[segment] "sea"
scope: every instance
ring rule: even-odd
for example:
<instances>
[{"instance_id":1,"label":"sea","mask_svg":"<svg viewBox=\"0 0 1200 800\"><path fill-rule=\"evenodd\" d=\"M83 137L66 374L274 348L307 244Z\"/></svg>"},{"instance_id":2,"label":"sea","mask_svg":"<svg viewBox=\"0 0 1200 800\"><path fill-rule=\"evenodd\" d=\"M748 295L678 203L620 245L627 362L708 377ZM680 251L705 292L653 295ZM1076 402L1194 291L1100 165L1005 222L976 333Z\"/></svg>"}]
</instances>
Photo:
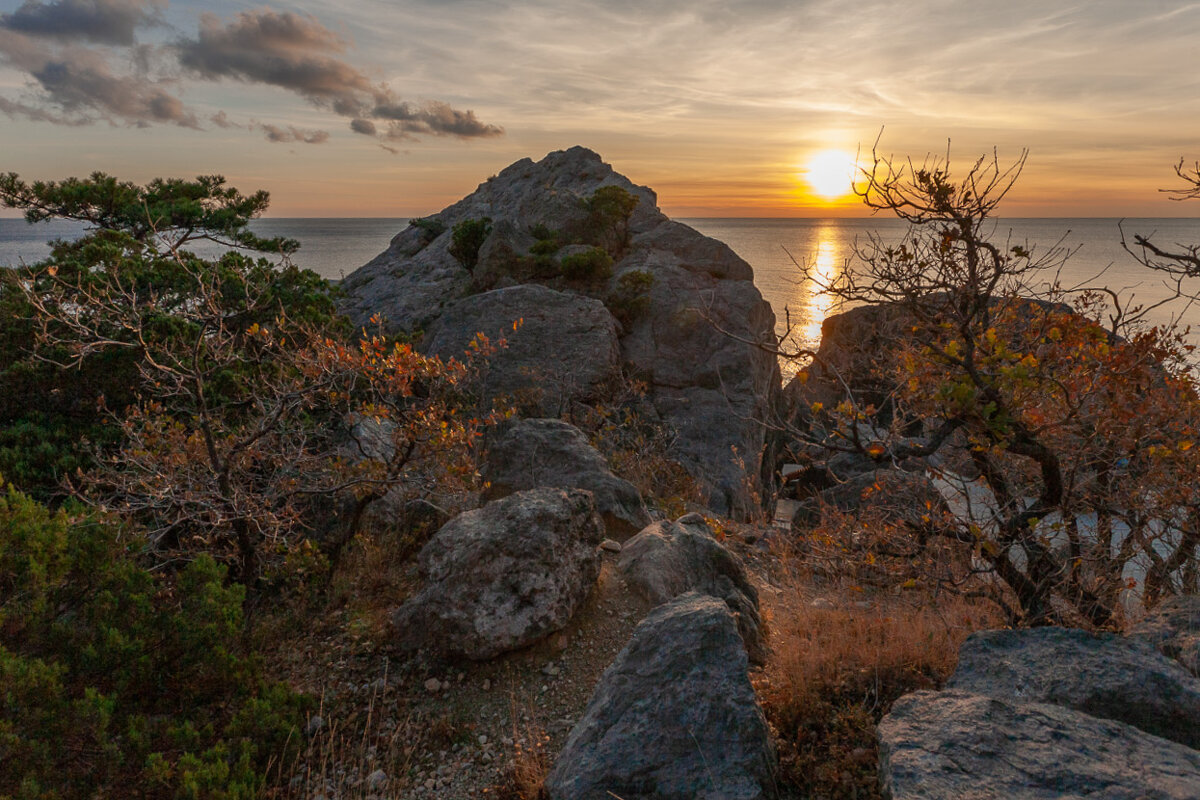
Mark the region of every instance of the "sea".
<instances>
[{"instance_id":1,"label":"sea","mask_svg":"<svg viewBox=\"0 0 1200 800\"><path fill-rule=\"evenodd\" d=\"M839 310L828 295L821 294L803 270L822 281L834 280L842 271L861 269L860 254L873 239L890 245L901 241L908 227L896 219L872 218L795 219L791 218L687 218L680 220L703 233L726 243L754 268L756 285L775 310L779 333L794 347L815 347L823 318ZM1162 247L1200 242L1200 220L1181 218L1143 219L1076 218L1000 219L992 222L991 240L1009 247L1017 244L1056 262L1066 257L1059 268L1038 275L1040 284L1056 283L1064 288L1109 286L1128 305L1155 305L1173 294L1162 274L1146 269L1121 247L1122 229L1130 242L1134 234L1149 236ZM268 218L255 220L250 227L259 235L295 238L302 244L292 262L333 280L341 279L387 248L390 239L407 225L406 218ZM79 236L83 226L58 220L30 225L19 219L0 219L0 266L34 263L48 255L47 240ZM1200 306L1182 301L1152 309L1146 316L1150 324L1180 323L1200 330Z\"/></svg>"}]
</instances>

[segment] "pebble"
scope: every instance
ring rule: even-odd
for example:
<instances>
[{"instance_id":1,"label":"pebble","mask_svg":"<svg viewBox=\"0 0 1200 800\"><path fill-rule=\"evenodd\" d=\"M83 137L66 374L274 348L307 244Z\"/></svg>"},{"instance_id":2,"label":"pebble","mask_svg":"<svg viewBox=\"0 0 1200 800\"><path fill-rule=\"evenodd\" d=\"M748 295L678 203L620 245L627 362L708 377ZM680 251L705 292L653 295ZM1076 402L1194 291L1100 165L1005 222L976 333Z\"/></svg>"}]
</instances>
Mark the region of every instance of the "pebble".
<instances>
[{"instance_id":1,"label":"pebble","mask_svg":"<svg viewBox=\"0 0 1200 800\"><path fill-rule=\"evenodd\" d=\"M482 689L485 691L489 691L491 687L491 683L490 679L485 678L482 683Z\"/></svg>"},{"instance_id":2,"label":"pebble","mask_svg":"<svg viewBox=\"0 0 1200 800\"><path fill-rule=\"evenodd\" d=\"M609 552L618 553L622 550L622 545L614 540L610 539L606 539L600 543L600 548Z\"/></svg>"},{"instance_id":3,"label":"pebble","mask_svg":"<svg viewBox=\"0 0 1200 800\"><path fill-rule=\"evenodd\" d=\"M427 679L424 683L424 688L431 693L437 693L442 687L441 682L435 677Z\"/></svg>"},{"instance_id":4,"label":"pebble","mask_svg":"<svg viewBox=\"0 0 1200 800\"><path fill-rule=\"evenodd\" d=\"M387 775L382 769L378 769L368 775L366 779L366 783L369 790L374 793L383 789L389 780Z\"/></svg>"},{"instance_id":5,"label":"pebble","mask_svg":"<svg viewBox=\"0 0 1200 800\"><path fill-rule=\"evenodd\" d=\"M319 715L313 715L309 720L305 728L305 733L310 737L314 736L322 730L324 726L324 719Z\"/></svg>"}]
</instances>

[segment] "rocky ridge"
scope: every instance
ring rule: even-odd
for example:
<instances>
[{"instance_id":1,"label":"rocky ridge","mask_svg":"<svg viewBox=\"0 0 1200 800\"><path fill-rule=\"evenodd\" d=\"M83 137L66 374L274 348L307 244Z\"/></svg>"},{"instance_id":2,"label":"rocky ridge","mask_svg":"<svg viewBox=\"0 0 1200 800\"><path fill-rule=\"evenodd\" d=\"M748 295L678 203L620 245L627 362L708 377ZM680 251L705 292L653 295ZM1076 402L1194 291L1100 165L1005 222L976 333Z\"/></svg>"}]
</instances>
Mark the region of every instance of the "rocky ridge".
<instances>
[{"instance_id":1,"label":"rocky ridge","mask_svg":"<svg viewBox=\"0 0 1200 800\"><path fill-rule=\"evenodd\" d=\"M357 326L381 318L386 330L426 334L422 347L443 356L460 355L476 331L508 340L488 378L490 389L511 395L535 389L529 409L534 417L561 412L574 401L594 399L617 371L646 385L646 401L639 409L675 433L670 457L680 462L704 487L707 505L719 514L751 514L773 490L774 448L766 428L781 388L776 358L753 343L773 344L775 316L753 283L753 270L726 246L662 215L653 191L618 174L589 149L575 147L534 162L526 158L506 168L458 202L400 231L385 252L343 280L343 307ZM588 200L606 187L617 187L638 200L615 241L599 236L615 260L601 287L548 276L580 247L570 241L589 224ZM454 226L486 218L491 224L470 270L454 254ZM620 322L598 298L608 298L621 317Z\"/></svg>"}]
</instances>

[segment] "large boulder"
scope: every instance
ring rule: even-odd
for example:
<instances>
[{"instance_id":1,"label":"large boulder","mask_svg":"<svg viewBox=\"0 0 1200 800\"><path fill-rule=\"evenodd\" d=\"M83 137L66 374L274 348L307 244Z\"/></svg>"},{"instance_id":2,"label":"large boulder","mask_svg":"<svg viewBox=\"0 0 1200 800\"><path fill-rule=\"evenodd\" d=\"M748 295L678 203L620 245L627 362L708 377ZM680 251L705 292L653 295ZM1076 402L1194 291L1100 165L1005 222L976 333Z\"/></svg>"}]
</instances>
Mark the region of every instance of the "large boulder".
<instances>
[{"instance_id":1,"label":"large boulder","mask_svg":"<svg viewBox=\"0 0 1200 800\"><path fill-rule=\"evenodd\" d=\"M1133 627L1130 637L1146 640L1166 655L1178 661L1195 675L1200 676L1200 595L1185 595L1166 598Z\"/></svg>"},{"instance_id":2,"label":"large boulder","mask_svg":"<svg viewBox=\"0 0 1200 800\"><path fill-rule=\"evenodd\" d=\"M768 431L780 390L779 365L767 347L775 343L774 315L752 282L752 269L726 246L666 217L657 209L655 193L616 173L592 151L578 147L550 154L538 163L525 159L510 166L459 202L401 232L385 252L343 281L345 309L357 325L380 313L388 331L428 331L426 351L457 356L477 329L506 335L511 353L497 357L490 373L499 385L530 388L520 375L530 366L535 380L549 380L548 400L533 412L540 417L556 413L553 400L569 400L571 391L595 386L611 364L608 325L589 300L576 296L588 320L576 326L566 318L565 300L550 314L539 307L546 293L514 292L535 287L513 286L461 300L484 286L501 286L516 281L543 280L576 294L586 291L614 302L633 286L641 293L621 311L620 358L623 368L645 384L649 420L675 432L674 445L664 455L682 464L700 483L709 506L718 513L751 514L772 493L775 439ZM629 239L612 248L617 261L606 287L574 287L538 272L535 231L564 233L564 245L588 218L587 201L600 187L618 186L639 199L625 230ZM479 262L471 273L450 254L455 224L489 218L492 229L479 249ZM521 316L526 323L512 335L511 322ZM565 341L578 335L587 339L575 346ZM536 352L540 347L553 352L546 358Z\"/></svg>"},{"instance_id":3,"label":"large boulder","mask_svg":"<svg viewBox=\"0 0 1200 800\"><path fill-rule=\"evenodd\" d=\"M1087 797L1136 800L1192 800L1200 795L1200 752L1122 723L1047 704L1014 702L958 690L916 692L899 699L878 727L883 795L894 800L948 800L962 798L1009 798L1025 800Z\"/></svg>"},{"instance_id":4,"label":"large boulder","mask_svg":"<svg viewBox=\"0 0 1200 800\"><path fill-rule=\"evenodd\" d=\"M615 795L628 800L751 800L773 796L774 755L767 726L747 675L747 657L733 617L721 600L690 592L655 610L636 628L629 642L601 678L580 721L574 727L545 784L551 800L608 800Z\"/></svg>"},{"instance_id":5,"label":"large boulder","mask_svg":"<svg viewBox=\"0 0 1200 800\"><path fill-rule=\"evenodd\" d=\"M412 649L426 647L443 654L481 660L523 647L565 626L584 601L598 577L600 566L598 547L604 531L589 491L542 488L519 492L453 518L436 533L419 554L419 567L426 586L397 611L393 620L401 647Z\"/></svg>"},{"instance_id":6,"label":"large boulder","mask_svg":"<svg viewBox=\"0 0 1200 800\"><path fill-rule=\"evenodd\" d=\"M462 358L477 333L484 333L494 344L503 339L507 343L488 359L483 384L485 397L504 395L535 415L554 416L568 409L572 401L596 398L618 375L620 363L616 321L599 300L531 284L498 289L469 297L452 304L430 326L420 350L443 359Z\"/></svg>"},{"instance_id":7,"label":"large boulder","mask_svg":"<svg viewBox=\"0 0 1200 800\"><path fill-rule=\"evenodd\" d=\"M597 509L603 518L609 536L624 539L648 525L651 520L638 490L630 483L613 475L603 456L590 445L585 435L572 425L557 419L526 419L516 421L490 444L480 473L488 485L484 495L486 500L495 500L515 492L540 486L585 489L593 493Z\"/></svg>"},{"instance_id":8,"label":"large boulder","mask_svg":"<svg viewBox=\"0 0 1200 800\"><path fill-rule=\"evenodd\" d=\"M687 592L694 591L724 600L734 614L751 662L757 664L764 664L767 655L759 612L758 594L740 561L715 538L703 518L695 514L689 514L675 522L661 521L648 526L623 546L618 562L618 569L633 590L651 602L661 604Z\"/></svg>"},{"instance_id":9,"label":"large boulder","mask_svg":"<svg viewBox=\"0 0 1200 800\"><path fill-rule=\"evenodd\" d=\"M1147 643L1110 634L1096 636L1082 630L1048 627L1028 630L998 630L973 633L960 648L958 667L946 687L987 695L1004 701L1048 703L1079 710L1092 716L1121 721L1161 737L1171 739L1194 748L1200 748L1200 681Z\"/></svg>"}]
</instances>

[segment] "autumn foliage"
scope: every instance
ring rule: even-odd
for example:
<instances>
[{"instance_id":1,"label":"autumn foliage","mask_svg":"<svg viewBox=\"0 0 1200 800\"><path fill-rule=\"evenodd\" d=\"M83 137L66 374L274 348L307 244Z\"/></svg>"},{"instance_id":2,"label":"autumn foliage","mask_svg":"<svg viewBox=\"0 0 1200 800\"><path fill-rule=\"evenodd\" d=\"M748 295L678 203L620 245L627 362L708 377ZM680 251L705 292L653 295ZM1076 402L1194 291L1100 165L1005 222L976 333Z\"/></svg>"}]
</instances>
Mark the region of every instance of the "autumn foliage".
<instances>
[{"instance_id":1,"label":"autumn foliage","mask_svg":"<svg viewBox=\"0 0 1200 800\"><path fill-rule=\"evenodd\" d=\"M891 559L897 570L919 562L937 542L960 549L965 569L928 576L947 590L987 594L1006 609L1012 623L1072 622L1098 626L1117 625L1129 603L1153 602L1164 593L1196 592L1200 520L1194 511L1200 498L1200 398L1188 359L1192 349L1180 329L1145 324L1145 309L1123 307L1104 291L1062 292L1052 278L1068 253L993 242L992 214L1021 171L1024 157L1008 168L994 159L979 159L958 179L951 174L949 158L902 164L876 156L858 191L868 206L892 212L912 225L901 244L872 239L859 248L860 263L823 289L844 301L888 307L900 334L885 352L874 354L869 394L854 391L855 376L842 376L849 391L835 409L813 408L814 424L798 436L830 451L857 452L882 465L924 458L955 499L953 513L935 514L897 536L866 535L860 539L878 543L872 557Z\"/></svg>"}]
</instances>

